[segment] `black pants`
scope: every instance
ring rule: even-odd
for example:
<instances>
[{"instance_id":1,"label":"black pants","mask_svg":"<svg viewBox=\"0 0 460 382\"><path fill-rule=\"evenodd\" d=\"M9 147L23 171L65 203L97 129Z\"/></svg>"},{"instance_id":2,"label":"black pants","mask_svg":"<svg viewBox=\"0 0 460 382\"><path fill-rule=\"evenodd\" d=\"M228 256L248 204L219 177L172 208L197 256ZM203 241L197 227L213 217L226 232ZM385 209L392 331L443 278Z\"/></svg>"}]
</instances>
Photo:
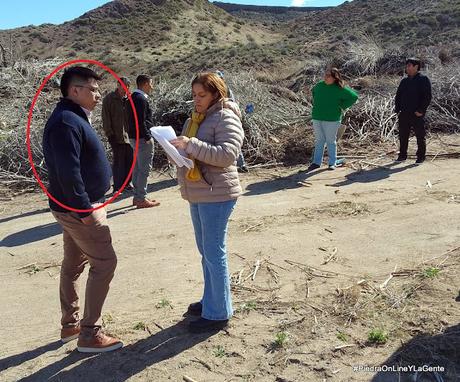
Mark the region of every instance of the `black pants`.
<instances>
[{"instance_id":1,"label":"black pants","mask_svg":"<svg viewBox=\"0 0 460 382\"><path fill-rule=\"evenodd\" d=\"M115 191L120 189L128 175L130 169L132 164L133 158L133 151L129 143L124 143L120 144L111 142L110 144L112 149L113 155L113 164L112 168L113 174L113 186ZM131 176L128 181L129 183L131 180Z\"/></svg>"},{"instance_id":2,"label":"black pants","mask_svg":"<svg viewBox=\"0 0 460 382\"><path fill-rule=\"evenodd\" d=\"M418 159L425 160L426 150L426 139L425 122L424 117L418 117L413 113L407 113L401 112L399 115L399 130L400 152L399 156L403 158L407 158L407 152L409 139L411 128L413 128L416 136L418 148L416 154Z\"/></svg>"}]
</instances>

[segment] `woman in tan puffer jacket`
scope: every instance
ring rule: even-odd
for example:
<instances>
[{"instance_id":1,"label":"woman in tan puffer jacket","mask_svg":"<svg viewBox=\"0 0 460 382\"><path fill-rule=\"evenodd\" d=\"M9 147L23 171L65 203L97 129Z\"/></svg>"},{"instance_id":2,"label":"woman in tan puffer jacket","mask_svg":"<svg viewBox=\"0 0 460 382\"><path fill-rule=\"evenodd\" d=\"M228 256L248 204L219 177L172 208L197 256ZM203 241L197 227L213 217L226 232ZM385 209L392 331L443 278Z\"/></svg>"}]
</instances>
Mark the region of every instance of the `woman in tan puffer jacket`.
<instances>
[{"instance_id":1,"label":"woman in tan puffer jacket","mask_svg":"<svg viewBox=\"0 0 460 382\"><path fill-rule=\"evenodd\" d=\"M192 80L192 91L195 108L191 118L186 121L181 136L171 142L176 148L184 150L194 162L194 169L178 168L178 179L182 197L190 203L190 208L197 246L202 258L204 281L204 292L201 301L190 305L188 309L188 313L202 316L198 320L190 323L189 329L193 332L200 332L225 328L233 313L231 297L226 245L226 237L229 218L235 206L237 198L242 193L235 161L240 151L244 136L241 121L241 116L238 106L227 99L227 87L224 81L214 73L201 73Z\"/></svg>"}]
</instances>

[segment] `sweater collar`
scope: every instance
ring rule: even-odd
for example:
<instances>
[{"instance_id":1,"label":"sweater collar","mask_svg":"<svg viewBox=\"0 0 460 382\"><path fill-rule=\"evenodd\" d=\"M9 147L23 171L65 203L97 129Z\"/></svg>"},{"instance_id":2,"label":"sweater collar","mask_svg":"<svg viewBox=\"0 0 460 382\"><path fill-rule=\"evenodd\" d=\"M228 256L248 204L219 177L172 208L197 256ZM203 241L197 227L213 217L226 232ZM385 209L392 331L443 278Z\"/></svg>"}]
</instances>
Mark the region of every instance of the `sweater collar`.
<instances>
[{"instance_id":1,"label":"sweater collar","mask_svg":"<svg viewBox=\"0 0 460 382\"><path fill-rule=\"evenodd\" d=\"M82 107L71 100L67 98L61 98L58 104L58 106L62 108L73 112L83 118L90 123L90 119L91 113L89 110L82 108Z\"/></svg>"},{"instance_id":2,"label":"sweater collar","mask_svg":"<svg viewBox=\"0 0 460 382\"><path fill-rule=\"evenodd\" d=\"M149 98L147 94L141 90L140 89L136 89L132 92L135 93L139 93L145 97L147 99Z\"/></svg>"},{"instance_id":3,"label":"sweater collar","mask_svg":"<svg viewBox=\"0 0 460 382\"><path fill-rule=\"evenodd\" d=\"M81 107L82 111L83 110L87 117L89 123L91 124L91 122L92 112L89 110L85 108Z\"/></svg>"}]
</instances>

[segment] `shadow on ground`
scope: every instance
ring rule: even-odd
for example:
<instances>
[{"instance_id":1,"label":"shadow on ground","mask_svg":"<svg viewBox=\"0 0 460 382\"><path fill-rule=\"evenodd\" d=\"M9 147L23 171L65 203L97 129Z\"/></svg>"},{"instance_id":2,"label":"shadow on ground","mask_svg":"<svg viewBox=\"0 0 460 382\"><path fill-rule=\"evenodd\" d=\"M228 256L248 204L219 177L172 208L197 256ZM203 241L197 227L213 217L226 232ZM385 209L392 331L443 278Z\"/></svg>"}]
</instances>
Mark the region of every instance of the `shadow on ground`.
<instances>
[{"instance_id":1,"label":"shadow on ground","mask_svg":"<svg viewBox=\"0 0 460 382\"><path fill-rule=\"evenodd\" d=\"M415 370L402 371L384 370L377 373L371 380L371 382L449 382L460 381L460 324L445 329L443 333L434 336L428 335L419 335L403 345L386 360L381 366L395 368L408 367L415 368Z\"/></svg>"},{"instance_id":2,"label":"shadow on ground","mask_svg":"<svg viewBox=\"0 0 460 382\"><path fill-rule=\"evenodd\" d=\"M38 241L43 240L62 233L62 229L56 222L46 224L34 227L11 234L7 236L0 241L0 247L14 247L32 243ZM153 183L148 185L148 193L153 193L168 188L176 186L177 182L174 178ZM35 215L50 212L49 208L44 208L38 210L24 213L0 219L0 223L5 223L13 220ZM109 219L128 212L134 208L130 204L130 206L118 208L114 210L110 210L108 214ZM114 205L123 200L132 197L132 192L127 191L120 195L113 203ZM154 195L150 197L154 198Z\"/></svg>"},{"instance_id":3,"label":"shadow on ground","mask_svg":"<svg viewBox=\"0 0 460 382\"><path fill-rule=\"evenodd\" d=\"M387 168L377 167L370 170L366 170L356 171L345 176L346 179L331 185L335 187L346 186L355 183L367 183L376 182L390 177L395 174L418 166L414 164L410 164L403 166L393 167L398 163L391 163L385 166Z\"/></svg>"},{"instance_id":4,"label":"shadow on ground","mask_svg":"<svg viewBox=\"0 0 460 382\"><path fill-rule=\"evenodd\" d=\"M113 352L96 355L87 355L74 351L55 363L48 365L28 376L19 380L23 382L42 381L59 381L74 382L78 381L93 382L114 381L123 382L154 365L177 355L210 338L216 332L211 332L199 334L191 334L187 332L186 324L187 318L176 324L144 339ZM17 355L9 358L15 358L15 362L9 361L10 367L19 362L23 355ZM25 359L32 359L25 352ZM37 356L43 353L36 352Z\"/></svg>"},{"instance_id":5,"label":"shadow on ground","mask_svg":"<svg viewBox=\"0 0 460 382\"><path fill-rule=\"evenodd\" d=\"M271 179L249 184L246 188L246 193L245 191L244 196L253 196L271 193L283 190L294 189L303 186L299 182L307 181L307 179L322 172L327 171L326 169L320 169L309 172L305 171L300 171L297 173L284 177L278 177Z\"/></svg>"}]
</instances>

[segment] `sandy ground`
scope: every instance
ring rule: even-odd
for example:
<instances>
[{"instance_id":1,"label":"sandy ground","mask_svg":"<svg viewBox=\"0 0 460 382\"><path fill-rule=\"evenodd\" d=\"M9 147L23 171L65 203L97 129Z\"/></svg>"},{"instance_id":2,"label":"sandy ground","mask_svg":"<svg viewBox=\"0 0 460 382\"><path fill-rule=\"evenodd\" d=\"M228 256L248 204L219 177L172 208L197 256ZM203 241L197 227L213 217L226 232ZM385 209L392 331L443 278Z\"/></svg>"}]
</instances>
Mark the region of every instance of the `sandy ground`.
<instances>
[{"instance_id":1,"label":"sandy ground","mask_svg":"<svg viewBox=\"0 0 460 382\"><path fill-rule=\"evenodd\" d=\"M0 381L182 381L185 375L197 381L394 381L399 380L396 372L354 371L353 367L387 364L444 366L443 381L460 381L460 304L459 299L460 247L460 160L438 158L416 167L412 161L383 168L370 166L359 171L350 166L333 171L321 170L307 174L303 167L254 170L241 177L245 190L230 221L228 248L236 313L229 329L216 334L192 335L187 333L184 312L188 304L199 299L202 289L202 278L199 257L195 247L187 203L181 199L175 181L166 176L152 175L149 186L150 196L162 202L161 207L148 210L135 210L130 206L131 198L118 200L109 206L109 221L119 263L103 313L104 325L107 331L123 339L126 347L114 353L92 356L77 354L75 341L63 346L58 342L60 313L58 297L59 265L62 254L62 234L48 211L45 196L37 194L26 194L2 203L0 224L0 339ZM369 331L382 329L389 337L384 344L369 342ZM427 373L421 380L434 381L434 374ZM391 158L381 158L379 164L389 163ZM261 264L253 280L256 261ZM395 275L382 287L393 271Z\"/></svg>"}]
</instances>

